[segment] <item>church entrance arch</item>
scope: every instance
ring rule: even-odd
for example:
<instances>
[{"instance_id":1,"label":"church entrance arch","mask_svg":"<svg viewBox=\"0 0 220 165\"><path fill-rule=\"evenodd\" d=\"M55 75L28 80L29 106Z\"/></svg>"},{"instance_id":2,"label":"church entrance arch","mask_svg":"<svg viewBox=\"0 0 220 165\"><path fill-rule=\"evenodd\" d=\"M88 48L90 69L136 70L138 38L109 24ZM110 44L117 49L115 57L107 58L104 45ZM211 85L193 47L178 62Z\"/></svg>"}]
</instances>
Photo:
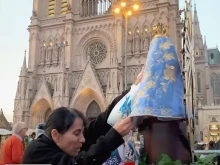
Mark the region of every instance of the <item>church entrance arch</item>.
<instances>
[{"instance_id":1,"label":"church entrance arch","mask_svg":"<svg viewBox=\"0 0 220 165\"><path fill-rule=\"evenodd\" d=\"M47 120L52 111L49 103L46 99L42 99L40 100L34 104L32 111L32 114L31 119L32 117L31 123L32 121L31 125L34 130L38 124L42 123L46 123Z\"/></svg>"},{"instance_id":2,"label":"church entrance arch","mask_svg":"<svg viewBox=\"0 0 220 165\"><path fill-rule=\"evenodd\" d=\"M94 114L99 113L105 109L105 104L100 95L92 89L90 88L84 88L76 98L73 104L73 107L71 108L74 108L80 111L85 115L88 117L90 116L87 115L91 115L90 117L93 117ZM92 110L93 108L98 110Z\"/></svg>"},{"instance_id":3,"label":"church entrance arch","mask_svg":"<svg viewBox=\"0 0 220 165\"><path fill-rule=\"evenodd\" d=\"M89 121L89 122L97 117L101 112L100 106L98 105L96 101L92 101L89 105L86 112L86 116Z\"/></svg>"}]
</instances>

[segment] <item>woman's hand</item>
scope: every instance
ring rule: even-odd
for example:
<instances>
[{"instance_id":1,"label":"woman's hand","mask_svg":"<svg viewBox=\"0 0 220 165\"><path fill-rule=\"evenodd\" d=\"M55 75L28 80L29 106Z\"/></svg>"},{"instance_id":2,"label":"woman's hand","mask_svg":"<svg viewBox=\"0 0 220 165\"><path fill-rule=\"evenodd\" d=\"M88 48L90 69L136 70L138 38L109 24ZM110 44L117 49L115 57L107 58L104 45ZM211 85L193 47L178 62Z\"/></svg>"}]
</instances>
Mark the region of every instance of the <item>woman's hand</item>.
<instances>
[{"instance_id":1,"label":"woman's hand","mask_svg":"<svg viewBox=\"0 0 220 165\"><path fill-rule=\"evenodd\" d=\"M128 117L124 119L117 122L113 127L119 134L123 137L128 134L133 127L133 122L131 117Z\"/></svg>"}]
</instances>

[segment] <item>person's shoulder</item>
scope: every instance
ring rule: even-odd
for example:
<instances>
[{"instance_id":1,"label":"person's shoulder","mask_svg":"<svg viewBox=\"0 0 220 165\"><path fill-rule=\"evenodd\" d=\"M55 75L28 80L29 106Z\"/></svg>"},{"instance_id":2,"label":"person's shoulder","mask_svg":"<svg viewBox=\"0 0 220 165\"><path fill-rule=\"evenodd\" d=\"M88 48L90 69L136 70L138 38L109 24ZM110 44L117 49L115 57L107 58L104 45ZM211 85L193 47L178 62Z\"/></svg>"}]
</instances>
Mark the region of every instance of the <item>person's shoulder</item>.
<instances>
[{"instance_id":1,"label":"person's shoulder","mask_svg":"<svg viewBox=\"0 0 220 165\"><path fill-rule=\"evenodd\" d=\"M29 144L25 150L22 163L25 164L41 164L45 163L48 164L59 165L63 164L70 165L67 163L62 161L67 161L67 162L71 161L72 157L69 156L61 150L49 139L46 139L48 138L44 136L37 139L32 140Z\"/></svg>"},{"instance_id":2,"label":"person's shoulder","mask_svg":"<svg viewBox=\"0 0 220 165\"><path fill-rule=\"evenodd\" d=\"M32 140L26 147L23 158L24 159L26 160L27 159L34 157L36 151L41 151L37 154L43 154L41 155L45 154L44 151L44 147L42 146L47 145L40 139L34 139L36 140Z\"/></svg>"},{"instance_id":3,"label":"person's shoulder","mask_svg":"<svg viewBox=\"0 0 220 165\"><path fill-rule=\"evenodd\" d=\"M34 149L32 148L37 148L43 145L45 143L41 140L43 139L35 139L30 141L29 142L29 143L27 147L27 150L29 148Z\"/></svg>"},{"instance_id":4,"label":"person's shoulder","mask_svg":"<svg viewBox=\"0 0 220 165\"><path fill-rule=\"evenodd\" d=\"M12 135L6 140L14 142L21 142L21 141L17 136L13 135Z\"/></svg>"}]
</instances>

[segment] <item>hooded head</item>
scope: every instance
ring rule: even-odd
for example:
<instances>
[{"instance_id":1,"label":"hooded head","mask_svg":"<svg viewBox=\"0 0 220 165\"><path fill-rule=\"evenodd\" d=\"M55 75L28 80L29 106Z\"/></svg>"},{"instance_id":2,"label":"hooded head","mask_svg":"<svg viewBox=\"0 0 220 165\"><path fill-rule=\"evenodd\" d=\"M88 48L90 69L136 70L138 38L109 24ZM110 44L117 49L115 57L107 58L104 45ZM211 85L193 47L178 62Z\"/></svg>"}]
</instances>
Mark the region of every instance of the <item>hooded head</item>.
<instances>
[{"instance_id":1,"label":"hooded head","mask_svg":"<svg viewBox=\"0 0 220 165\"><path fill-rule=\"evenodd\" d=\"M36 140L40 135L44 134L45 130L44 132L45 124L44 123L40 123L36 128Z\"/></svg>"}]
</instances>

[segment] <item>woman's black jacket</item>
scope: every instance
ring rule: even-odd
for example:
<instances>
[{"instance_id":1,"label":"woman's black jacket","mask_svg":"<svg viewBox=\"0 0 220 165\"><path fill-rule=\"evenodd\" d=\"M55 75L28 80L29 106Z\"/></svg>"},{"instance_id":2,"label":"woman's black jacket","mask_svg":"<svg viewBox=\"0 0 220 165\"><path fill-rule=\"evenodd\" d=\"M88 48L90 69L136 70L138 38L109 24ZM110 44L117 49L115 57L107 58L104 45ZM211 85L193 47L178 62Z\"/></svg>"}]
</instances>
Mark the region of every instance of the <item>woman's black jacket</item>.
<instances>
[{"instance_id":1,"label":"woman's black jacket","mask_svg":"<svg viewBox=\"0 0 220 165\"><path fill-rule=\"evenodd\" d=\"M122 144L124 143L123 139L116 130L114 130L111 126L107 124L107 119L111 112L114 107L120 100L129 90L127 90L121 95L114 99L112 103L108 107L106 111L100 114L96 120L92 121L85 131L84 134L86 141L83 145L82 150L77 157L72 157L67 154L60 149L58 147L53 141L44 135L40 136L38 139L34 140L29 144L25 150L22 163L25 164L41 164L64 165L102 165L110 156L112 151L116 149Z\"/></svg>"}]
</instances>

